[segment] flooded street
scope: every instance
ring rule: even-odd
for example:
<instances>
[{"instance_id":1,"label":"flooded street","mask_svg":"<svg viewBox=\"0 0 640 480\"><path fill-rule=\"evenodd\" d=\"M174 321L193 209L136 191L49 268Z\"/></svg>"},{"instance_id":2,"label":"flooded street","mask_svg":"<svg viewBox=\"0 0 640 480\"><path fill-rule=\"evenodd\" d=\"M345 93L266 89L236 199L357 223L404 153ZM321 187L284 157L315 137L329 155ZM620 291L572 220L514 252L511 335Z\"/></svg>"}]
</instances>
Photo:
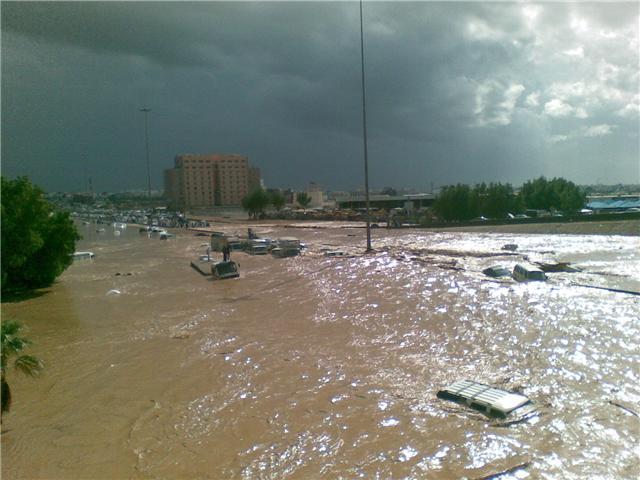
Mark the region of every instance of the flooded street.
<instances>
[{"instance_id":1,"label":"flooded street","mask_svg":"<svg viewBox=\"0 0 640 480\"><path fill-rule=\"evenodd\" d=\"M96 259L73 264L47 293L21 302L3 304L3 317L22 320L34 345L28 350L46 363L42 378L34 380L9 372L15 403L2 424L2 478L34 478L427 478L431 479L478 478L513 469L501 478L634 479L640 473L640 364L640 296L589 288L582 284L640 292L640 237L568 235L542 235L373 230L374 254L363 256L364 230L329 223L305 228L254 226L255 231L268 237L297 236L309 246L302 256L284 259L235 253L231 257L240 264L241 279L218 281L200 275L188 265L206 250L208 239L183 230L166 242L130 227L117 237L111 227L99 235L93 226L79 226L83 238L77 249L94 251ZM536 415L509 425L436 398L437 390L459 379L475 380L526 394L535 403ZM485 277L480 270L501 263L510 268L526 256L530 261L568 262L582 270L576 273L550 273L548 282L519 283ZM353 256L325 257L322 250L343 250ZM230 225L221 229L245 235L246 228ZM500 250L507 242L519 245L515 253Z\"/></svg>"}]
</instances>

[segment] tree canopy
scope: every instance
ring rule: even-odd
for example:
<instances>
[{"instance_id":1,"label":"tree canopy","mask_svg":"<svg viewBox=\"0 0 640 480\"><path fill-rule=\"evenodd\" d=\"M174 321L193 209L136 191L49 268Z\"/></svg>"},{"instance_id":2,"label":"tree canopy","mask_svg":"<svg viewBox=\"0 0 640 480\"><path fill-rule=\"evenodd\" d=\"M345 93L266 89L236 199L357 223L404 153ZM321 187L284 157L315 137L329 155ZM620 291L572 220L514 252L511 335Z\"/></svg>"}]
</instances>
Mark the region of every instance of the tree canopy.
<instances>
[{"instance_id":1,"label":"tree canopy","mask_svg":"<svg viewBox=\"0 0 640 480\"><path fill-rule=\"evenodd\" d=\"M14 320L2 321L0 337L1 347L0 353L1 365L1 415L9 411L11 406L11 390L6 378L8 369L9 357L16 356L13 364L15 369L28 376L34 377L38 376L43 367L43 363L36 357L29 355L21 355L22 350L31 343L28 339L20 336L22 325L18 322Z\"/></svg>"},{"instance_id":2,"label":"tree canopy","mask_svg":"<svg viewBox=\"0 0 640 480\"><path fill-rule=\"evenodd\" d=\"M311 201L311 197L305 192L301 192L296 194L296 201L304 208L305 208L309 205Z\"/></svg>"},{"instance_id":3,"label":"tree canopy","mask_svg":"<svg viewBox=\"0 0 640 480\"><path fill-rule=\"evenodd\" d=\"M437 198L433 208L441 219L448 221L455 220L469 220L477 216L479 208L477 198L477 194L469 185L458 184L454 186L447 186L443 188Z\"/></svg>"},{"instance_id":4,"label":"tree canopy","mask_svg":"<svg viewBox=\"0 0 640 480\"><path fill-rule=\"evenodd\" d=\"M257 188L249 193L241 200L241 204L244 210L248 213L249 217L257 219L265 210L272 200L270 196L263 188Z\"/></svg>"},{"instance_id":5,"label":"tree canopy","mask_svg":"<svg viewBox=\"0 0 640 480\"><path fill-rule=\"evenodd\" d=\"M562 178L555 178L549 181L542 177L524 184L517 196L510 184L492 183L488 185L484 183L472 187L460 184L453 186L447 186L442 189L434 204L434 210L441 219L447 221L466 221L481 216L501 219L506 218L507 214L521 212L525 209L548 210L557 210L572 213L583 207L585 200L585 196L575 184Z\"/></svg>"},{"instance_id":6,"label":"tree canopy","mask_svg":"<svg viewBox=\"0 0 640 480\"><path fill-rule=\"evenodd\" d=\"M508 213L514 213L522 211L522 207L520 197L514 194L513 188L510 184L492 183L487 185L483 184L478 185L475 189L479 205L479 214L489 218L505 218Z\"/></svg>"},{"instance_id":7,"label":"tree canopy","mask_svg":"<svg viewBox=\"0 0 640 480\"><path fill-rule=\"evenodd\" d=\"M277 191L271 191L270 194L270 202L277 211L280 211L284 206L286 202L286 200L284 196L281 192Z\"/></svg>"},{"instance_id":8,"label":"tree canopy","mask_svg":"<svg viewBox=\"0 0 640 480\"><path fill-rule=\"evenodd\" d=\"M72 262L71 254L75 251L75 243L80 238L74 224L67 212L55 211L53 207L44 197L42 189L31 184L27 178L21 177L15 180L7 180L2 176L1 183L2 192L1 201L1 239L2 243L1 256L2 260L1 273L3 292L45 287L50 285Z\"/></svg>"},{"instance_id":9,"label":"tree canopy","mask_svg":"<svg viewBox=\"0 0 640 480\"><path fill-rule=\"evenodd\" d=\"M528 208L550 210L558 210L566 212L575 212L583 207L586 198L584 193L573 183L562 178L555 178L549 181L544 177L541 177L525 183L522 187L520 194L523 202Z\"/></svg>"}]
</instances>

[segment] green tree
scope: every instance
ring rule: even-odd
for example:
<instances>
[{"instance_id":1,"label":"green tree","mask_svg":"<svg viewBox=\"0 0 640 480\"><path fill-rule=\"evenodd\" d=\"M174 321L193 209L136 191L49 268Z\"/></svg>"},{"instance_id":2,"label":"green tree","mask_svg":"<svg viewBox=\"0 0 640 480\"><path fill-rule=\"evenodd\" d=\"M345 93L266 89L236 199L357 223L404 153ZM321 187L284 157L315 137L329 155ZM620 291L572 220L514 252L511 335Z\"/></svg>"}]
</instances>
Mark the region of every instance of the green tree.
<instances>
[{"instance_id":1,"label":"green tree","mask_svg":"<svg viewBox=\"0 0 640 480\"><path fill-rule=\"evenodd\" d=\"M270 193L270 202L274 207L277 211L280 211L284 206L286 202L284 195L280 192L278 191L273 191L271 192Z\"/></svg>"},{"instance_id":2,"label":"green tree","mask_svg":"<svg viewBox=\"0 0 640 480\"><path fill-rule=\"evenodd\" d=\"M261 188L257 188L244 197L241 202L243 209L248 212L249 218L257 219L262 214L263 214L266 208L270 203L271 199L267 192Z\"/></svg>"},{"instance_id":3,"label":"green tree","mask_svg":"<svg viewBox=\"0 0 640 480\"><path fill-rule=\"evenodd\" d=\"M301 207L302 205L302 208L306 208L310 203L311 201L311 197L305 192L300 192L296 194L296 200Z\"/></svg>"},{"instance_id":4,"label":"green tree","mask_svg":"<svg viewBox=\"0 0 640 480\"><path fill-rule=\"evenodd\" d=\"M522 211L519 202L519 198L514 194L513 187L509 184L491 183L487 186L482 183L482 188L478 190L478 196L480 201L480 205L479 209L481 214L487 217L499 219L507 217L507 213L512 213Z\"/></svg>"},{"instance_id":5,"label":"green tree","mask_svg":"<svg viewBox=\"0 0 640 480\"><path fill-rule=\"evenodd\" d=\"M44 198L43 191L38 187L31 184L27 178L21 177L15 180L7 180L2 176L1 217L2 264L1 268L2 292L45 287L50 285L72 262L71 254L75 251L75 243L80 237L68 213L54 210L53 206Z\"/></svg>"},{"instance_id":6,"label":"green tree","mask_svg":"<svg viewBox=\"0 0 640 480\"><path fill-rule=\"evenodd\" d=\"M478 195L477 191L472 190L468 185L458 184L454 186L447 186L442 189L435 202L433 208L437 215L443 220L448 221L455 220L459 221L470 220L478 215Z\"/></svg>"},{"instance_id":7,"label":"green tree","mask_svg":"<svg viewBox=\"0 0 640 480\"><path fill-rule=\"evenodd\" d=\"M11 404L11 391L6 378L8 367L9 358L13 356L17 357L13 364L15 369L29 376L34 377L39 375L43 367L42 362L37 358L31 355L20 355L23 349L31 342L23 337L19 336L23 326L18 322L14 320L10 320L2 323L1 327L1 352L0 356L1 366L1 415L10 410Z\"/></svg>"},{"instance_id":8,"label":"green tree","mask_svg":"<svg viewBox=\"0 0 640 480\"><path fill-rule=\"evenodd\" d=\"M582 208L586 200L586 196L574 183L562 178L555 178L549 181L544 177L540 177L524 184L521 189L520 196L523 204L526 208L546 210L559 210L567 212L573 212Z\"/></svg>"}]
</instances>

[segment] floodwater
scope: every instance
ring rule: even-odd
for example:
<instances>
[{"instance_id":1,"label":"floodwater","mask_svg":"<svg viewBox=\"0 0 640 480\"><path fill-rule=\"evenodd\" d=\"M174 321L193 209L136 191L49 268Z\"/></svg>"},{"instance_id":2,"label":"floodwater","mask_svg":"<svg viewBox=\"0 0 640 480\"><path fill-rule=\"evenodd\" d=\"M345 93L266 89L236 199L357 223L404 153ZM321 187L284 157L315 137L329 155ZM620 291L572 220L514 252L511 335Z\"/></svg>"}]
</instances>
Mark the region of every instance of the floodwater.
<instances>
[{"instance_id":1,"label":"floodwater","mask_svg":"<svg viewBox=\"0 0 640 480\"><path fill-rule=\"evenodd\" d=\"M309 245L303 256L286 259L232 254L240 264L241 279L215 281L197 274L188 264L205 252L207 239L186 231L165 242L131 228L116 236L111 228L98 235L94 225L79 227L85 237L77 248L96 252L95 260L74 263L45 294L17 303L3 303L3 317L22 320L33 343L29 351L45 361L46 371L37 381L9 372L15 404L2 423L2 479L30 478L278 479L287 478L481 478L507 471L500 479L633 479L639 475L640 397L640 296L578 286L589 285L640 291L640 237L611 236L482 234L373 230L374 254L362 255L364 230L326 223L320 228L253 227L265 236L297 236ZM536 412L513 423L497 421L435 397L438 389L459 379L473 379L526 394L534 403ZM567 261L583 270L578 273L551 273L546 283L488 279L479 271L498 262L511 267L525 256L532 261ZM322 249L340 249L355 256L327 258ZM517 243L516 256L499 250L505 243ZM242 227L225 229L244 234Z\"/></svg>"}]
</instances>

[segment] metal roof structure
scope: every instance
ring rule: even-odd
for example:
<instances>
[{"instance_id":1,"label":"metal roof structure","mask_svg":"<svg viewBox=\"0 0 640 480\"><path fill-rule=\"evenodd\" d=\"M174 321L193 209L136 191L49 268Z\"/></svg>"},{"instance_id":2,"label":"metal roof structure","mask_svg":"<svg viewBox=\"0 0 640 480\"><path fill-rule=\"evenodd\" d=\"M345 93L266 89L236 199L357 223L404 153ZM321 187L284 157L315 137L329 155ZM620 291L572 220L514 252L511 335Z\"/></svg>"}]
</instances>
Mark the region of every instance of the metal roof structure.
<instances>
[{"instance_id":1,"label":"metal roof structure","mask_svg":"<svg viewBox=\"0 0 640 480\"><path fill-rule=\"evenodd\" d=\"M587 208L594 210L602 210L615 209L622 210L632 208L640 208L640 200L637 196L633 198L619 198L596 200L592 200L587 204Z\"/></svg>"}]
</instances>

